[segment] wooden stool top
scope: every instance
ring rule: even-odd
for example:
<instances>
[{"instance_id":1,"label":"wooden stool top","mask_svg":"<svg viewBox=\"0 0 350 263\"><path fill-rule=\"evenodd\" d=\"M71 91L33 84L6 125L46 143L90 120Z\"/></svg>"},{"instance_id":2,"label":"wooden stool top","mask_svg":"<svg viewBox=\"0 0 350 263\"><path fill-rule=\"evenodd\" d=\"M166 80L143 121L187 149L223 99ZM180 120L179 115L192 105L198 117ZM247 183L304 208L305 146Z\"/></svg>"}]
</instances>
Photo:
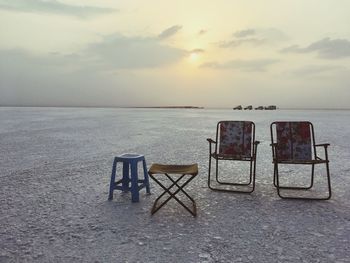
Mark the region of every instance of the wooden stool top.
<instances>
[{"instance_id":1,"label":"wooden stool top","mask_svg":"<svg viewBox=\"0 0 350 263\"><path fill-rule=\"evenodd\" d=\"M153 163L155 164L152 164L148 172L150 173L148 174L185 174L192 175L194 176L198 174L198 165L197 163L188 165L168 165Z\"/></svg>"}]
</instances>

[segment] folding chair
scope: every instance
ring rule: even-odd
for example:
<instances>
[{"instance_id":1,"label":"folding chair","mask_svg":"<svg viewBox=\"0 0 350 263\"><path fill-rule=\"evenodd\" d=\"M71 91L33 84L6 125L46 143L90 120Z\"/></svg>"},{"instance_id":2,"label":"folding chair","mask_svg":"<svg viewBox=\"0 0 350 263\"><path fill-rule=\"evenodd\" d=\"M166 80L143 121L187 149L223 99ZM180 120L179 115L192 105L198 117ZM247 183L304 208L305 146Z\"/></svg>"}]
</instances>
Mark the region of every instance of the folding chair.
<instances>
[{"instance_id":1,"label":"folding chair","mask_svg":"<svg viewBox=\"0 0 350 263\"><path fill-rule=\"evenodd\" d=\"M255 124L250 121L221 121L217 123L216 135L216 139L215 141L209 138L207 140L209 143L209 156L208 179L208 187L213 190L218 191L227 192L250 193L254 191L255 187L256 161L257 147L260 141L255 141ZM219 180L219 161L245 161L250 163L249 174L249 182L225 182ZM211 184L211 166L212 158L215 159L215 177L218 187L213 187ZM227 185L231 189L226 189ZM214 152L212 149L214 143Z\"/></svg>"},{"instance_id":2,"label":"folding chair","mask_svg":"<svg viewBox=\"0 0 350 263\"><path fill-rule=\"evenodd\" d=\"M303 121L299 122L281 121L273 122L270 127L271 135L273 163L274 165L274 177L273 182L279 196L286 199L323 200L327 200L331 198L331 187L329 165L328 154L327 149L329 145L328 143L324 144L315 144L314 129L311 122ZM311 165L311 181L309 186L281 186L279 174L279 164L288 164ZM307 190L312 189L314 182L314 172L316 164L325 164L326 170L328 193L326 197L315 197L289 196L282 195L281 190ZM317 147L324 147L324 159L322 159L318 156L316 151Z\"/></svg>"},{"instance_id":3,"label":"folding chair","mask_svg":"<svg viewBox=\"0 0 350 263\"><path fill-rule=\"evenodd\" d=\"M162 194L156 199L152 208L151 212L152 216L155 213L168 202L172 199L176 200L176 201L195 217L197 216L196 204L194 200L183 188L189 183L197 176L198 172L198 164L184 165L165 165L156 163L152 164L148 172L149 176L164 190ZM183 203L176 195L181 192L190 200L192 209ZM171 182L169 186L162 184L160 180L156 178L156 174L160 175L161 177L166 178ZM166 195L167 193L168 197L162 202L160 204L158 203L162 197ZM174 177L179 174L178 178ZM172 191L172 188L177 189ZM165 177L162 176L165 175Z\"/></svg>"}]
</instances>

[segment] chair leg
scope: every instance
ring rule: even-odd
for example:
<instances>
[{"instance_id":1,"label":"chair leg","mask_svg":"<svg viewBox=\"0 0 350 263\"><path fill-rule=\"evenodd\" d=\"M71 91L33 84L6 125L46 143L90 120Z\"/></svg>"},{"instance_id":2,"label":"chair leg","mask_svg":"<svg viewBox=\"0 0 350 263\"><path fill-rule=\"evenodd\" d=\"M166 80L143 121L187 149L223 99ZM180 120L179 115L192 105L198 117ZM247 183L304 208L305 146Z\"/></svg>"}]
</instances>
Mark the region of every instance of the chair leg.
<instances>
[{"instance_id":1,"label":"chair leg","mask_svg":"<svg viewBox=\"0 0 350 263\"><path fill-rule=\"evenodd\" d=\"M279 180L278 165L279 164L275 163L275 167L274 172L275 170L276 181L277 193L280 198L287 199L307 200L329 200L331 197L331 188L330 179L329 166L327 161L326 164L327 179L328 189L328 196L324 197L316 198L318 197L301 197L283 196L281 193L280 189L300 190L305 190L309 189L313 186L314 176L314 164L312 164L312 169L311 186L307 188L306 188L298 187L300 188L294 187L283 187L279 186Z\"/></svg>"},{"instance_id":2,"label":"chair leg","mask_svg":"<svg viewBox=\"0 0 350 263\"><path fill-rule=\"evenodd\" d=\"M122 184L123 192L127 192L129 189L130 176L129 171L129 163L125 162L123 162L123 171Z\"/></svg>"},{"instance_id":3,"label":"chair leg","mask_svg":"<svg viewBox=\"0 0 350 263\"><path fill-rule=\"evenodd\" d=\"M274 162L274 167L273 182L274 186L277 187L277 184L276 179L277 181L276 176L276 166Z\"/></svg>"},{"instance_id":4,"label":"chair leg","mask_svg":"<svg viewBox=\"0 0 350 263\"><path fill-rule=\"evenodd\" d=\"M331 185L330 177L329 164L329 163L327 159L326 166L327 177L328 191L328 197L324 200L329 200L331 197L332 196Z\"/></svg>"},{"instance_id":5,"label":"chair leg","mask_svg":"<svg viewBox=\"0 0 350 263\"><path fill-rule=\"evenodd\" d=\"M314 179L314 168L315 164L312 164L311 179L310 185L306 187L289 186L279 186L280 189L284 189L297 190L308 190L312 188L313 187ZM276 172L274 169L274 186L277 187L276 182Z\"/></svg>"},{"instance_id":6,"label":"chair leg","mask_svg":"<svg viewBox=\"0 0 350 263\"><path fill-rule=\"evenodd\" d=\"M218 159L214 159L216 160L216 167L215 171L216 173L215 172L216 178L216 180L219 184L218 175Z\"/></svg>"},{"instance_id":7,"label":"chair leg","mask_svg":"<svg viewBox=\"0 0 350 263\"><path fill-rule=\"evenodd\" d=\"M208 180L207 184L210 189L211 189L210 183L211 179L211 157L209 154L209 158L208 173Z\"/></svg>"},{"instance_id":8,"label":"chair leg","mask_svg":"<svg viewBox=\"0 0 350 263\"><path fill-rule=\"evenodd\" d=\"M131 166L131 188L132 202L139 202L139 195L138 178L138 174L137 163L132 163Z\"/></svg>"},{"instance_id":9,"label":"chair leg","mask_svg":"<svg viewBox=\"0 0 350 263\"><path fill-rule=\"evenodd\" d=\"M116 168L117 163L117 159L115 158L113 163L111 177L110 184L109 195L108 200L113 200L113 193L115 184Z\"/></svg>"},{"instance_id":10,"label":"chair leg","mask_svg":"<svg viewBox=\"0 0 350 263\"><path fill-rule=\"evenodd\" d=\"M165 174L171 182L179 188L177 189L181 189L179 190L184 194L193 202L194 202L194 200L188 193L183 190L183 187L185 186L181 186L177 183L178 182L174 180L167 174ZM190 181L194 178L192 178L188 181Z\"/></svg>"},{"instance_id":11,"label":"chair leg","mask_svg":"<svg viewBox=\"0 0 350 263\"><path fill-rule=\"evenodd\" d=\"M192 177L186 181L183 185L179 185L177 182L179 181L175 181L167 174L165 174L171 182L172 181L178 188L178 189L174 194L173 198L179 203L188 211L194 216L198 215L197 214L196 209L197 211L196 204L196 203L194 199L186 192L185 192L183 188L191 181L194 179L194 176L190 176ZM188 197L192 203L192 206L193 210L189 209L184 203L175 196L179 191L180 191Z\"/></svg>"},{"instance_id":12,"label":"chair leg","mask_svg":"<svg viewBox=\"0 0 350 263\"><path fill-rule=\"evenodd\" d=\"M276 163L274 163L274 176L276 180L277 193L280 198L284 198L280 193L279 179L278 168L278 164Z\"/></svg>"},{"instance_id":13,"label":"chair leg","mask_svg":"<svg viewBox=\"0 0 350 263\"><path fill-rule=\"evenodd\" d=\"M144 182L146 186L146 193L149 194L151 193L150 190L149 177L148 176L146 162L147 161L143 160L143 164L144 176Z\"/></svg>"},{"instance_id":14,"label":"chair leg","mask_svg":"<svg viewBox=\"0 0 350 263\"><path fill-rule=\"evenodd\" d=\"M170 188L171 189L175 186L175 182L177 183L179 181L185 176L183 175L180 177L174 182L167 188L159 181L153 176L154 175L149 174L152 179L159 185L161 186L163 190L165 190L161 195L157 197L153 205L151 212L152 216L155 213L162 207L171 199L173 194L170 192ZM158 201L163 197L167 192L169 195L169 197L159 205L157 206Z\"/></svg>"},{"instance_id":15,"label":"chair leg","mask_svg":"<svg viewBox=\"0 0 350 263\"><path fill-rule=\"evenodd\" d=\"M249 184L251 184L253 177L252 179L253 175L253 173L256 174L255 173L255 169L254 172L253 171L252 167L253 169L252 165L253 167L253 160L251 160L250 163L250 173ZM255 165L255 160L254 163Z\"/></svg>"},{"instance_id":16,"label":"chair leg","mask_svg":"<svg viewBox=\"0 0 350 263\"><path fill-rule=\"evenodd\" d=\"M196 204L193 198L188 195L183 189L189 182L193 180L195 176L191 176L191 178L187 180L184 184L180 185L177 183L187 174L182 174L177 180L173 180L168 174L165 174L172 183L168 188L164 186L161 182L155 179L155 177L150 174L149 174L155 182L156 182L162 187L164 191L155 201L152 208L151 212L152 216L155 213L169 201L173 198L174 199L188 211L194 216L196 217L197 214L196 209ZM190 209L179 199L175 196L181 191L191 200L193 208L193 210ZM157 206L158 202L167 192L170 196L159 205ZM179 188L174 192L173 193L170 191L175 185Z\"/></svg>"},{"instance_id":17,"label":"chair leg","mask_svg":"<svg viewBox=\"0 0 350 263\"><path fill-rule=\"evenodd\" d=\"M226 185L239 186L247 186L251 185L252 181L252 161L250 161L250 173L249 182L247 183L235 183L220 181L219 178L218 172L218 168L217 166L216 173L216 180L218 184ZM217 165L218 167L218 163L217 161Z\"/></svg>"},{"instance_id":18,"label":"chair leg","mask_svg":"<svg viewBox=\"0 0 350 263\"><path fill-rule=\"evenodd\" d=\"M251 175L251 179L253 184L252 185L252 193L255 189L255 185L256 169L256 159L254 159L253 166L253 173ZM252 166L252 161L251 164Z\"/></svg>"},{"instance_id":19,"label":"chair leg","mask_svg":"<svg viewBox=\"0 0 350 263\"><path fill-rule=\"evenodd\" d=\"M215 191L225 192L234 193L246 193L248 194L253 192L255 188L255 168L256 160L254 160L254 164L255 165L252 164L253 160L251 161L250 162L250 183L248 184L244 183L244 184L239 183L235 183L221 182L218 179L218 161L215 157L216 162L215 169L215 174L216 180L219 184L223 185L238 186L250 186L253 181L252 187L247 191L241 190L228 189L216 188L211 186L211 159L212 157L210 155L209 159L208 178L208 188ZM253 165L253 169L252 166Z\"/></svg>"}]
</instances>

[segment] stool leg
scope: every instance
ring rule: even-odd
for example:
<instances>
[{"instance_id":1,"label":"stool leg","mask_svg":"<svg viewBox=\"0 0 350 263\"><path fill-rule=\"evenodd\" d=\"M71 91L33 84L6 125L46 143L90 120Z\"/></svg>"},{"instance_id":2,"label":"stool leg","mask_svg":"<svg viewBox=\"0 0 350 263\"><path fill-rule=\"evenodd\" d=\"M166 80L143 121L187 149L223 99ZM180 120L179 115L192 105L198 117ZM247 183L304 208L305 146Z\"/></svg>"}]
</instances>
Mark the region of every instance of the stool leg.
<instances>
[{"instance_id":1,"label":"stool leg","mask_svg":"<svg viewBox=\"0 0 350 263\"><path fill-rule=\"evenodd\" d=\"M150 188L149 179L147 171L146 161L144 159L143 161L143 165L144 175L144 179L146 187L146 193L149 194L150 194Z\"/></svg>"},{"instance_id":2,"label":"stool leg","mask_svg":"<svg viewBox=\"0 0 350 263\"><path fill-rule=\"evenodd\" d=\"M110 187L108 200L113 200L113 194L115 183L116 167L117 163L117 159L115 158L113 163L112 170L111 178L110 183Z\"/></svg>"},{"instance_id":3,"label":"stool leg","mask_svg":"<svg viewBox=\"0 0 350 263\"><path fill-rule=\"evenodd\" d=\"M132 202L139 202L139 192L138 181L138 177L137 162L132 162L131 167L131 186Z\"/></svg>"},{"instance_id":4,"label":"stool leg","mask_svg":"<svg viewBox=\"0 0 350 263\"><path fill-rule=\"evenodd\" d=\"M127 192L129 189L129 183L130 179L129 172L129 163L127 162L123 162L123 171L122 186L123 192Z\"/></svg>"}]
</instances>

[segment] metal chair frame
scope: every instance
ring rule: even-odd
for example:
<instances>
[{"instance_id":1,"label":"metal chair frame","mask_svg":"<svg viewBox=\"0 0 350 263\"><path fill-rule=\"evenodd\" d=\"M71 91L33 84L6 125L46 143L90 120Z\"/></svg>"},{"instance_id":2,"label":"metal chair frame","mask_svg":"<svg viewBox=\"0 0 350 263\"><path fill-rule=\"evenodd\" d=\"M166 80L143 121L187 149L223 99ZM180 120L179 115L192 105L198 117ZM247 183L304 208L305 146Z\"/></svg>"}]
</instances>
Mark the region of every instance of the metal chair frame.
<instances>
[{"instance_id":1,"label":"metal chair frame","mask_svg":"<svg viewBox=\"0 0 350 263\"><path fill-rule=\"evenodd\" d=\"M274 122L270 125L272 153L274 169L273 183L277 190L277 193L280 198L287 199L313 200L329 200L332 194L331 189L330 172L329 168L328 149L329 143L321 144L316 144L315 141L313 124L311 122L307 122L311 130L311 138L313 154L313 159L309 160L282 160L278 158L277 149L278 143L274 139L274 130L276 130L276 123L279 122ZM310 185L301 187L297 186L281 186L280 182L278 164L309 165L311 165L311 176ZM328 195L324 197L310 197L290 196L286 196L281 193L281 189L288 190L308 190L313 188L314 182L314 172L316 164L322 164L325 163L327 176ZM316 151L317 147L324 147L324 154L325 158L323 159L318 156Z\"/></svg>"},{"instance_id":2,"label":"metal chair frame","mask_svg":"<svg viewBox=\"0 0 350 263\"><path fill-rule=\"evenodd\" d=\"M220 156L218 153L218 145L220 144L219 139L219 128L221 123L226 121L221 121L217 123L216 136L216 141L209 138L207 140L209 143L209 156L208 179L208 186L211 190L223 192L244 193L252 193L255 189L256 165L257 146L260 142L255 140L255 125L253 122L249 122L252 124L252 135L251 152L251 156L245 157L237 158L237 156ZM249 183L235 182L224 182L219 180L219 160L244 161L250 162ZM236 187L235 189L231 189L219 188L211 186L211 163L213 157L215 160L215 177L216 181L219 185L228 186L232 186ZM215 144L215 148L214 152L212 152L212 144ZM248 188L247 190L237 189L238 186L240 189L241 187Z\"/></svg>"}]
</instances>

